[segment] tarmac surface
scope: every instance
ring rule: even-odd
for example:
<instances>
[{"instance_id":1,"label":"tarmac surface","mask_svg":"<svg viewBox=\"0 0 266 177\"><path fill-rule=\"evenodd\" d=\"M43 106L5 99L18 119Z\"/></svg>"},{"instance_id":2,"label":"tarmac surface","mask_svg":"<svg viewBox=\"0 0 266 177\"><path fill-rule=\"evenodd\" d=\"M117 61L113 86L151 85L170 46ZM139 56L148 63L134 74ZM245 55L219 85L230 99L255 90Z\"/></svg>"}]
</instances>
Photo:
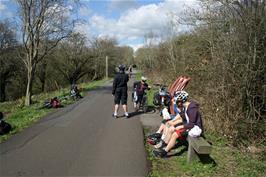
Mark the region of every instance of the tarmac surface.
<instances>
[{"instance_id":1,"label":"tarmac surface","mask_svg":"<svg viewBox=\"0 0 266 177\"><path fill-rule=\"evenodd\" d=\"M111 93L112 82L105 86L89 92L88 96L73 104L48 115L32 126L15 135L8 140L0 145L0 176L148 176L148 168L144 143L143 131L141 118L141 114L132 114L131 118L120 117L116 119L112 118L113 106L113 97ZM145 117L146 124L155 123L152 119L148 120L147 117L152 117L147 114ZM129 112L132 112L132 105L130 101L131 93L129 93ZM132 86L132 80L127 84ZM119 114L123 115L121 107Z\"/></svg>"}]
</instances>

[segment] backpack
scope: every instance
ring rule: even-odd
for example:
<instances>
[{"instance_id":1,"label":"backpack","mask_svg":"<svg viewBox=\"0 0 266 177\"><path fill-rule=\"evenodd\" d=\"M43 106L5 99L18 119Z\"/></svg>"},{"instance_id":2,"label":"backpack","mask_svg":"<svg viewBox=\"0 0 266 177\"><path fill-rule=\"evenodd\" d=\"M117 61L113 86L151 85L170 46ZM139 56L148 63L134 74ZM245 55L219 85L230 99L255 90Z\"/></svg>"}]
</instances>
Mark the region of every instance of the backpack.
<instances>
[{"instance_id":1,"label":"backpack","mask_svg":"<svg viewBox=\"0 0 266 177\"><path fill-rule=\"evenodd\" d=\"M2 120L1 119L0 126L0 135L2 135L6 134L10 132L12 128L10 124Z\"/></svg>"},{"instance_id":2,"label":"backpack","mask_svg":"<svg viewBox=\"0 0 266 177\"><path fill-rule=\"evenodd\" d=\"M152 144L150 145L155 145L159 143L161 138L162 134L158 133L156 133L149 135L147 138L147 143Z\"/></svg>"},{"instance_id":3,"label":"backpack","mask_svg":"<svg viewBox=\"0 0 266 177\"><path fill-rule=\"evenodd\" d=\"M53 108L59 108L61 105L60 101L56 98L52 98L54 99L51 99L51 104Z\"/></svg>"}]
</instances>

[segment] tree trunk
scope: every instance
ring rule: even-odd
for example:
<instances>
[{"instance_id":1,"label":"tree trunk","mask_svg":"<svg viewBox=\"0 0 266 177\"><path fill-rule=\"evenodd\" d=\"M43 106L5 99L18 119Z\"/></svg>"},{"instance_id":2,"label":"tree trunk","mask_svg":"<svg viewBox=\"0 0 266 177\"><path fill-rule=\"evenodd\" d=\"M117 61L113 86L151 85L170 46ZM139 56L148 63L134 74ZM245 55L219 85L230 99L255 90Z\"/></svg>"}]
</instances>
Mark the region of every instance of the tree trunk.
<instances>
[{"instance_id":1,"label":"tree trunk","mask_svg":"<svg viewBox=\"0 0 266 177\"><path fill-rule=\"evenodd\" d=\"M26 94L25 101L25 105L28 106L31 104L32 88L34 76L35 68L35 66L29 66L28 70L27 68L28 72L27 79L28 79L27 84Z\"/></svg>"},{"instance_id":2,"label":"tree trunk","mask_svg":"<svg viewBox=\"0 0 266 177\"><path fill-rule=\"evenodd\" d=\"M92 79L92 80L96 80L98 77L97 71L95 69L94 74L94 75Z\"/></svg>"},{"instance_id":3,"label":"tree trunk","mask_svg":"<svg viewBox=\"0 0 266 177\"><path fill-rule=\"evenodd\" d=\"M41 64L40 78L41 84L41 91L44 92L45 88L46 74L46 69L47 65L45 62Z\"/></svg>"}]
</instances>

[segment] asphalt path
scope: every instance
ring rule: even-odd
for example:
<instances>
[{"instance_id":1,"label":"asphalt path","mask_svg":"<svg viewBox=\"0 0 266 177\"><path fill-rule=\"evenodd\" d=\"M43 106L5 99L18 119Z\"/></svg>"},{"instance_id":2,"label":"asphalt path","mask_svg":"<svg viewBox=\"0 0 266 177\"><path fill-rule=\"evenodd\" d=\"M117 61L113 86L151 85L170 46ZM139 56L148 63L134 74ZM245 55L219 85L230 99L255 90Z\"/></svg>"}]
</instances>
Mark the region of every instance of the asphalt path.
<instances>
[{"instance_id":1,"label":"asphalt path","mask_svg":"<svg viewBox=\"0 0 266 177\"><path fill-rule=\"evenodd\" d=\"M143 142L143 132L141 123L138 116L133 116L128 119L122 117L115 119L111 116L113 111L113 97L111 94L111 82L105 86L89 92L87 96L74 104L50 114L37 123L21 132L0 145L0 176L148 176L146 154ZM133 109L129 99L128 103L130 108L129 113ZM119 112L123 116L122 107ZM128 85L133 85L131 80Z\"/></svg>"}]
</instances>

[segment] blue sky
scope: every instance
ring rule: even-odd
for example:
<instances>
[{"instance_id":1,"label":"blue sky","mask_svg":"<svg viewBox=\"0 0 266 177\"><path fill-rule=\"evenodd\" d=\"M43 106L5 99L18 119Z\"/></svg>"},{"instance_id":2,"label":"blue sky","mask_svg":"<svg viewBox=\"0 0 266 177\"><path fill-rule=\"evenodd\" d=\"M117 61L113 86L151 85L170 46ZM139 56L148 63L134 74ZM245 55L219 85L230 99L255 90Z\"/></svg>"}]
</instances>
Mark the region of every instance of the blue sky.
<instances>
[{"instance_id":1,"label":"blue sky","mask_svg":"<svg viewBox=\"0 0 266 177\"><path fill-rule=\"evenodd\" d=\"M75 30L84 34L89 38L96 37L105 37L107 36L116 38L120 46L121 45L128 45L134 48L135 50L139 47L151 42L157 43L172 35L182 31L186 31L188 27L180 24L170 25L183 15L184 9L196 7L196 0L81 0L81 6L78 7L76 16L83 20L82 22L76 26ZM0 20L8 18L13 19L17 18L17 12L16 5L13 0L0 0ZM77 6L68 5L73 9ZM153 37L146 37L151 36Z\"/></svg>"}]
</instances>

